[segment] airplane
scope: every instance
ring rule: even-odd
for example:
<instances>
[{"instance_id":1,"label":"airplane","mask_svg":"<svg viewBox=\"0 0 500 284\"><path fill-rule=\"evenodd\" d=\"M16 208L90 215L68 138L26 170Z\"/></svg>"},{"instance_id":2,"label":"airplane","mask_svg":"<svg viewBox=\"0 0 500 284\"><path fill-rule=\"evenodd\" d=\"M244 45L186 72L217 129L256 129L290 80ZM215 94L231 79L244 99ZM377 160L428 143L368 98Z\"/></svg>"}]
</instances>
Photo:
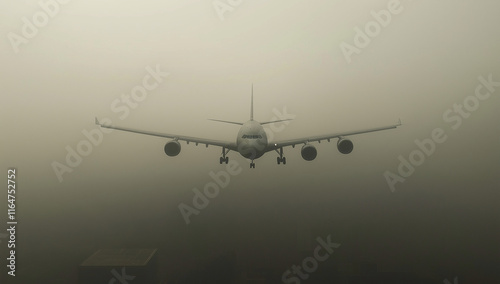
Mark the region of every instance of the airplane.
<instances>
[{"instance_id":1,"label":"airplane","mask_svg":"<svg viewBox=\"0 0 500 284\"><path fill-rule=\"evenodd\" d=\"M254 160L259 158L269 151L276 151L279 156L277 158L277 164L286 164L286 157L283 156L283 148L290 146L303 145L301 149L301 155L304 160L311 161L315 159L317 155L316 147L310 143L315 142L319 143L323 140L331 141L331 139L338 139L337 144L338 151L343 154L348 154L352 152L354 147L353 142L344 137L359 134L380 131L396 128L402 124L400 119L397 124L361 130L291 139L274 141L270 143L262 125L290 120L286 119L263 122L259 122L253 119L253 86L252 84L250 115L250 119L244 123L214 119L208 119L213 121L239 125L241 126L235 141L224 141L207 139L174 134L170 134L102 124L95 117L95 123L101 127L142 134L173 139L165 144L164 151L170 157L177 156L181 150L181 145L178 141L184 141L188 144L193 141L196 145L201 144L222 147L222 152L219 160L220 164L227 164L229 160L227 154L231 151L235 151L245 158L251 160L250 168L255 168Z\"/></svg>"}]
</instances>

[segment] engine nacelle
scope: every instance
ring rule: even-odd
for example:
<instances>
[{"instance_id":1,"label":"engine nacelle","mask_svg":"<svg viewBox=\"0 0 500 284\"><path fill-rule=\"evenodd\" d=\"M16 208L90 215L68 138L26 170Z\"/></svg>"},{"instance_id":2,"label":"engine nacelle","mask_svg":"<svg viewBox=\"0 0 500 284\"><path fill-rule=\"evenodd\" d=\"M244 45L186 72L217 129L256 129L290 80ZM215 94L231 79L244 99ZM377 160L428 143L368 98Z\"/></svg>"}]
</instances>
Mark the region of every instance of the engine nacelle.
<instances>
[{"instance_id":1,"label":"engine nacelle","mask_svg":"<svg viewBox=\"0 0 500 284\"><path fill-rule=\"evenodd\" d=\"M313 145L307 144L302 147L301 152L302 158L307 161L311 161L315 159L317 155L317 151L315 147Z\"/></svg>"},{"instance_id":2,"label":"engine nacelle","mask_svg":"<svg viewBox=\"0 0 500 284\"><path fill-rule=\"evenodd\" d=\"M352 141L347 139L339 139L338 143L337 144L338 151L343 154L348 154L352 152L354 147Z\"/></svg>"},{"instance_id":3,"label":"engine nacelle","mask_svg":"<svg viewBox=\"0 0 500 284\"><path fill-rule=\"evenodd\" d=\"M167 142L165 145L164 150L167 156L176 156L180 153L181 149L181 146L179 142L175 140L174 140Z\"/></svg>"}]
</instances>

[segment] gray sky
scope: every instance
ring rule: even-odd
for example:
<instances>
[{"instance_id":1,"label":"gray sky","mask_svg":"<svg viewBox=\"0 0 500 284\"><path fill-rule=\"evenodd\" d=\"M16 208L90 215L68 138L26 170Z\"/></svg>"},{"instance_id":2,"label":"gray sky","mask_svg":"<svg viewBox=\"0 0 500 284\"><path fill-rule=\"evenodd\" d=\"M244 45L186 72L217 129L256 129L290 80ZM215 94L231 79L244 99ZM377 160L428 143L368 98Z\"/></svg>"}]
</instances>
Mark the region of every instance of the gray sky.
<instances>
[{"instance_id":1,"label":"gray sky","mask_svg":"<svg viewBox=\"0 0 500 284\"><path fill-rule=\"evenodd\" d=\"M499 87L459 124L442 119L445 112L473 95L481 77L500 81L499 1L401 1L398 13L363 47L348 60L341 48L342 42L355 47L356 26L362 29L374 18L371 11L387 10L389 1L245 1L219 16L212 1L69 1L27 38L23 33L24 17L33 24L33 16L44 11L37 1L5 1L0 4L1 27L0 82L2 87L1 120L2 169L18 168L19 253L27 259L24 267L19 263L19 273L28 277L37 257L50 251L65 257L68 247L76 247L69 263L77 264L99 247L158 247L184 260L233 250L243 259L272 263L284 270L302 259L280 259L277 252L313 251L316 237L329 235L342 246L338 250L338 262L369 260L388 270L411 269L430 271L433 266L456 273L488 273L490 264L499 262L500 224L498 220L500 140ZM256 169L249 169L249 162L233 151L229 155L243 170L186 226L178 208L179 203L192 204L193 188L203 188L211 179L208 172L225 170L219 163L220 148L182 144L180 156L168 157L162 152L166 139L116 131L103 135L103 141L59 182L52 163L66 164L67 147L74 149L86 138L81 132L95 130L94 117L107 118L117 125L212 139L235 140L239 126L206 121L210 118L244 122L249 118L250 86L254 84L254 119L262 121L272 120L278 110L296 116L281 132L272 133L277 140L388 125L400 118L404 125L395 130L351 136L355 149L349 156L338 153L335 142L317 144L318 158L310 163L300 157L300 147L284 149L288 165L276 165L276 153L271 152L256 161ZM392 193L383 173L388 171L398 174L399 156L406 158L418 148L413 141L431 138L435 128L442 128L447 138L403 183L397 183ZM113 102L142 84L144 76L157 67L168 74L129 114L113 111ZM303 232L313 240L303 248L296 244ZM249 244L270 253L253 254ZM5 223L7 216L2 213L0 220Z\"/></svg>"}]
</instances>

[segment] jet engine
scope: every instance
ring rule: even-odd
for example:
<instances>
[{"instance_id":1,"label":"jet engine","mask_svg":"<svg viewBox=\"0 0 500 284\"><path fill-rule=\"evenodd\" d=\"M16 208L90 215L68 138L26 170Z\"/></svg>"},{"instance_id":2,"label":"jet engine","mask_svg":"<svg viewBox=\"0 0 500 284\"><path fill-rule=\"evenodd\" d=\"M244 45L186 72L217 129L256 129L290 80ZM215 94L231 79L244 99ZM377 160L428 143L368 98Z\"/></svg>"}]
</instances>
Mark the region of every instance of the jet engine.
<instances>
[{"instance_id":1,"label":"jet engine","mask_svg":"<svg viewBox=\"0 0 500 284\"><path fill-rule=\"evenodd\" d=\"M337 144L338 151L343 154L348 154L352 152L354 146L353 145L352 141L351 141L347 139L339 139L339 140Z\"/></svg>"},{"instance_id":2,"label":"jet engine","mask_svg":"<svg viewBox=\"0 0 500 284\"><path fill-rule=\"evenodd\" d=\"M313 145L307 144L303 146L301 150L301 154L304 160L309 161L311 161L315 159L317 155L317 151L315 147Z\"/></svg>"},{"instance_id":3,"label":"jet engine","mask_svg":"<svg viewBox=\"0 0 500 284\"><path fill-rule=\"evenodd\" d=\"M167 142L165 145L164 150L167 156L176 156L180 153L181 149L181 146L179 142L175 140L174 140Z\"/></svg>"}]
</instances>

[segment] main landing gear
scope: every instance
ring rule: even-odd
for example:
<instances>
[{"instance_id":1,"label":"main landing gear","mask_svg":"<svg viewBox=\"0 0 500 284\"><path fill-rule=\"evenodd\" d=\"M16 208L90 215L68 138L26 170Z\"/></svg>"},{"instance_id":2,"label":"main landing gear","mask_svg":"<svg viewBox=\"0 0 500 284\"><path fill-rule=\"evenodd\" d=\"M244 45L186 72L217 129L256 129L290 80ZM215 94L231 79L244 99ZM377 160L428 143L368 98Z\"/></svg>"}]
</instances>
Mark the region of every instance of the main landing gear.
<instances>
[{"instance_id":1,"label":"main landing gear","mask_svg":"<svg viewBox=\"0 0 500 284\"><path fill-rule=\"evenodd\" d=\"M222 150L222 157L220 157L220 164L224 164L222 163L228 164L228 157L226 157L226 155L230 150L229 148L226 152L225 147L223 147Z\"/></svg>"},{"instance_id":2,"label":"main landing gear","mask_svg":"<svg viewBox=\"0 0 500 284\"><path fill-rule=\"evenodd\" d=\"M250 168L255 168L255 164L252 159L252 162L250 164Z\"/></svg>"},{"instance_id":3,"label":"main landing gear","mask_svg":"<svg viewBox=\"0 0 500 284\"><path fill-rule=\"evenodd\" d=\"M280 151L278 152L277 148L276 151L276 152L281 156L277 157L277 164L283 163L284 166L286 163L286 157L283 157L283 149L284 148L280 147Z\"/></svg>"}]
</instances>

